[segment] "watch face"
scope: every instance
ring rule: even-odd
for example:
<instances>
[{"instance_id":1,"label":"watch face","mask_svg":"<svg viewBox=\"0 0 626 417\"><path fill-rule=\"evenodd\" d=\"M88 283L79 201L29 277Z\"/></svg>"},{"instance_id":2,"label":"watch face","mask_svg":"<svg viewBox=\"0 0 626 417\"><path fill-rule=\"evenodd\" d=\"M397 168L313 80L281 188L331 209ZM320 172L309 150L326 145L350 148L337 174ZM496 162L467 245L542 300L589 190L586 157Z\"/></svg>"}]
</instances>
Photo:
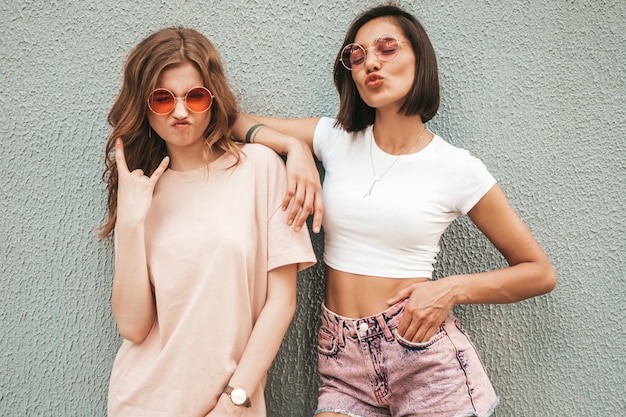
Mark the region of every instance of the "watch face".
<instances>
[{"instance_id":1,"label":"watch face","mask_svg":"<svg viewBox=\"0 0 626 417\"><path fill-rule=\"evenodd\" d=\"M234 404L239 405L243 404L245 401L247 397L247 395L244 390L243 390L239 388L234 388L231 394L231 398Z\"/></svg>"}]
</instances>

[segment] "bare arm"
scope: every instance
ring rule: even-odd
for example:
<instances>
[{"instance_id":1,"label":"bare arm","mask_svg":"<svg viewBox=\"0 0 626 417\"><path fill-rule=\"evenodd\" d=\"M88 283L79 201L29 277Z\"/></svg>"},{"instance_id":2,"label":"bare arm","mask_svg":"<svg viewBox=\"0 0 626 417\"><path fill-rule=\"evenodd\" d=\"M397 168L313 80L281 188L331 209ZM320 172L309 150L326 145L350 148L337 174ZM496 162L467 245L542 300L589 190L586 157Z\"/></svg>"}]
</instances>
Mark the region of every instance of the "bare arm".
<instances>
[{"instance_id":1,"label":"bare arm","mask_svg":"<svg viewBox=\"0 0 626 417\"><path fill-rule=\"evenodd\" d=\"M274 269L268 273L268 292L265 304L255 324L241 359L229 382L230 386L243 388L250 398L258 388L274 359L280 347L285 334L296 310L296 290L297 264L292 264ZM243 412L244 408L240 406L234 406L226 395L221 395L216 406L207 416L215 416L232 415L224 413Z\"/></svg>"},{"instance_id":2,"label":"bare arm","mask_svg":"<svg viewBox=\"0 0 626 417\"><path fill-rule=\"evenodd\" d=\"M465 288L459 292L457 303L465 304L486 303L510 303L520 301L550 292L555 288L557 280L556 271L530 231L510 205L502 189L496 185L479 202L468 214L472 220L502 254L511 267L484 274L474 283L465 283Z\"/></svg>"},{"instance_id":3,"label":"bare arm","mask_svg":"<svg viewBox=\"0 0 626 417\"><path fill-rule=\"evenodd\" d=\"M556 273L551 263L529 230L510 205L501 188L497 184L480 200L468 214L477 226L502 254L510 266L499 270L475 274L450 276L439 280L414 284L398 292L389 302L394 303L408 297L405 313L398 329L399 333L409 340L419 342L427 340L435 334L439 325L455 304L466 304L489 303L496 304L516 302L550 292L556 285Z\"/></svg>"},{"instance_id":4,"label":"bare arm","mask_svg":"<svg viewBox=\"0 0 626 417\"><path fill-rule=\"evenodd\" d=\"M286 118L265 117L253 115L240 114L234 128L234 136L238 139L243 141L249 128L256 124L261 123L270 128L264 134L261 130L255 137L255 143L260 143L272 149L279 154L287 154L293 144L293 139L297 139L305 143L311 151L313 147L313 138L316 127L320 119L319 117L290 119Z\"/></svg>"},{"instance_id":5,"label":"bare arm","mask_svg":"<svg viewBox=\"0 0 626 417\"><path fill-rule=\"evenodd\" d=\"M165 157L151 177L146 177L141 169L129 172L126 162L122 142L118 139L116 143L116 160L119 176L117 202L117 218L115 232L116 246L115 269L112 290L112 311L122 337L135 343L141 343L148 334L156 318L156 308L153 293L148 276L144 236L144 221L151 202L155 185L169 163L169 158Z\"/></svg>"},{"instance_id":6,"label":"bare arm","mask_svg":"<svg viewBox=\"0 0 626 417\"><path fill-rule=\"evenodd\" d=\"M312 153L313 137L319 118L293 119L269 118L240 114L234 127L233 134L237 139L243 141L250 128L260 123L266 126L256 131L253 137L255 143L259 143L270 148L279 154L287 156L287 190L281 207L288 212L288 225L294 224L294 230L298 231L304 224L309 215L313 213L313 232L318 233L321 227L323 212L320 177Z\"/></svg>"}]
</instances>

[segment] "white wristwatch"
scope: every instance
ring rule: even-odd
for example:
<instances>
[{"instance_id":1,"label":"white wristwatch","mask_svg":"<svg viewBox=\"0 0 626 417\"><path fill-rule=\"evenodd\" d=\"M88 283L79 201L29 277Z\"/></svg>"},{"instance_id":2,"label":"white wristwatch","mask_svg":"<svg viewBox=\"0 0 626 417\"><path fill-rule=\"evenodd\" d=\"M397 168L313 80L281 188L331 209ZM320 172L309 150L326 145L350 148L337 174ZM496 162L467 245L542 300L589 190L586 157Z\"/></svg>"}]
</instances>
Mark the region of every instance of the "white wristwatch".
<instances>
[{"instance_id":1,"label":"white wristwatch","mask_svg":"<svg viewBox=\"0 0 626 417\"><path fill-rule=\"evenodd\" d=\"M251 407L251 401L248 397L246 392L242 389L228 385L224 389L223 393L227 394L234 405L247 407L247 408Z\"/></svg>"}]
</instances>

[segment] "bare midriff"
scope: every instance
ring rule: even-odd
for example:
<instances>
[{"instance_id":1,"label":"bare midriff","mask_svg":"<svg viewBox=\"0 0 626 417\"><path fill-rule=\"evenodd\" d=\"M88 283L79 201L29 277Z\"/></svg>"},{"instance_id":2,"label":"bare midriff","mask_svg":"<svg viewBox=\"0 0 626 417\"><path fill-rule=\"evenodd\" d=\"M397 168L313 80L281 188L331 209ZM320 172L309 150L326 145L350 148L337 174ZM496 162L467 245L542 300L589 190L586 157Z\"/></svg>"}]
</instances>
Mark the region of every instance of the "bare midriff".
<instances>
[{"instance_id":1,"label":"bare midriff","mask_svg":"<svg viewBox=\"0 0 626 417\"><path fill-rule=\"evenodd\" d=\"M349 318L360 318L372 316L382 312L391 306L386 302L400 290L414 283L428 281L429 279L424 277L406 278L394 278L354 274L336 270L330 267L326 267L326 275L325 306L334 313Z\"/></svg>"}]
</instances>

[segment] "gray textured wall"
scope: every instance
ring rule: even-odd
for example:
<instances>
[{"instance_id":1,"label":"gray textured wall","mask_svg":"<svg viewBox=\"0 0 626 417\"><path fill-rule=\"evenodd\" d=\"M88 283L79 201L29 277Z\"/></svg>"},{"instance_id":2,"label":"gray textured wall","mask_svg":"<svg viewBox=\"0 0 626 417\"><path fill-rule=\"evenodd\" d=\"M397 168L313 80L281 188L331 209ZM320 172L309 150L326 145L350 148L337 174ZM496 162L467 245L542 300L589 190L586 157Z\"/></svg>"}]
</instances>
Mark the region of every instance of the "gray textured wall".
<instances>
[{"instance_id":1,"label":"gray textured wall","mask_svg":"<svg viewBox=\"0 0 626 417\"><path fill-rule=\"evenodd\" d=\"M0 141L0 180L2 221L0 225L0 416L103 416L109 372L119 341L110 312L109 299L112 271L111 245L95 239L91 230L104 216L104 188L101 181L103 146L109 130L104 119L119 87L122 63L132 45L161 26L180 24L198 28L217 44L227 64L228 73L245 111L283 116L334 115L338 104L331 79L332 61L345 29L357 11L376 2L359 0L200 1L51 1L1 0L0 5ZM485 161L555 264L561 280L552 294L511 306L464 306L456 308L478 345L502 401L497 416L620 416L626 414L625 248L624 185L626 6L625 0L480 0L401 1L422 19L431 37L440 61L443 100L441 110L429 127L456 145L467 148ZM271 417L311 416L317 390L314 337L322 291L320 267L308 271L300 280L298 314L269 377L268 394ZM503 260L464 218L445 235L438 275L498 267ZM320 238L316 237L316 249L321 253Z\"/></svg>"}]
</instances>

